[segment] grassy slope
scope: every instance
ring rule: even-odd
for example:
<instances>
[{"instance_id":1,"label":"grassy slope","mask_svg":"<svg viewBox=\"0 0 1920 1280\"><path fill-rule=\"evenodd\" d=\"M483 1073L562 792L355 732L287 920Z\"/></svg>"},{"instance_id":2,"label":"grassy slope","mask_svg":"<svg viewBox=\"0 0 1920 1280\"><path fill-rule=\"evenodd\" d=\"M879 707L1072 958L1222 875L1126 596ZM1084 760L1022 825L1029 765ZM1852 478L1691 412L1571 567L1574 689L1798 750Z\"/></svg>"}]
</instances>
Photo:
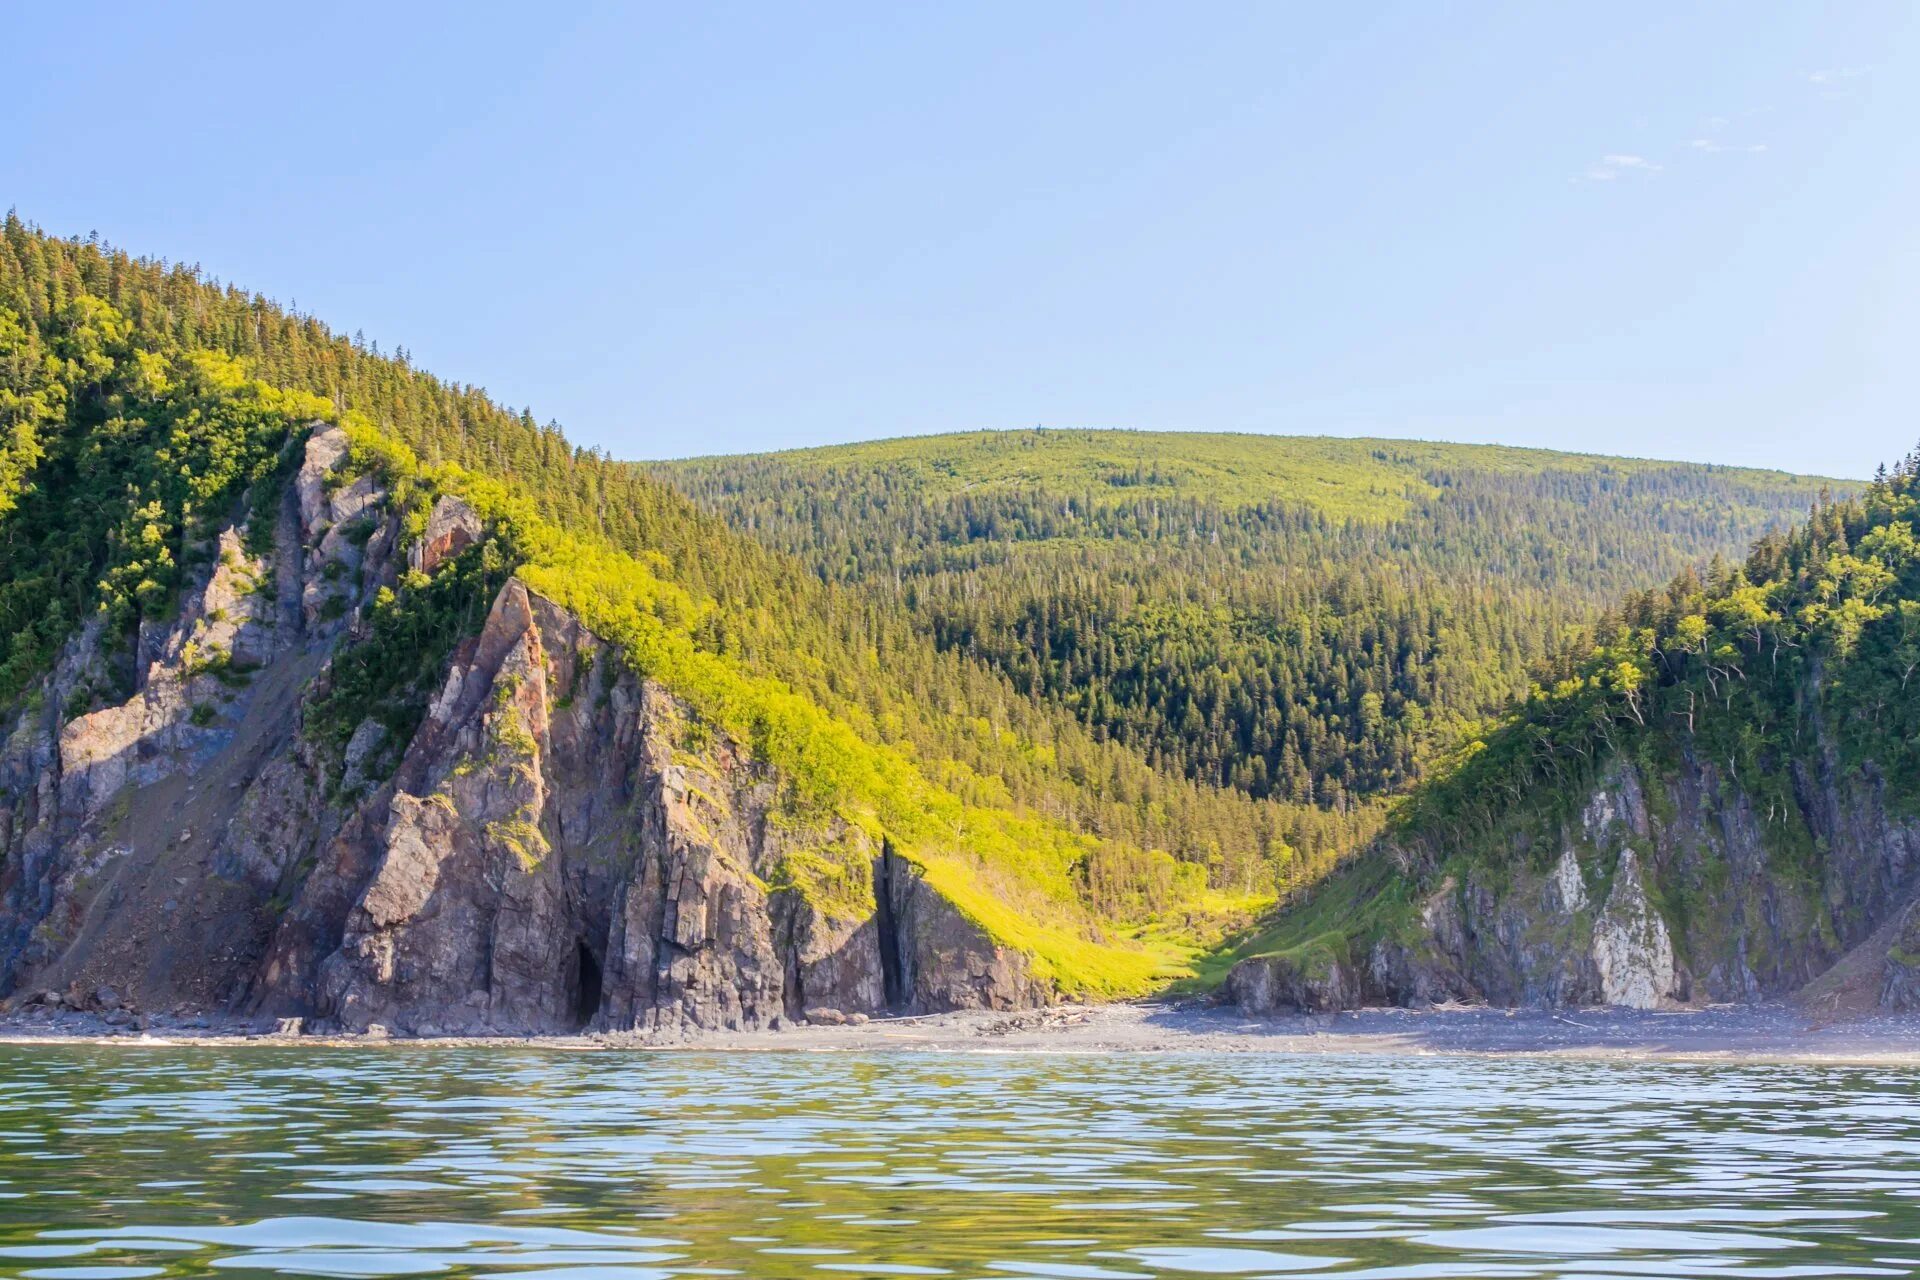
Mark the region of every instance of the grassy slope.
<instances>
[{"instance_id":1,"label":"grassy slope","mask_svg":"<svg viewBox=\"0 0 1920 1280\"><path fill-rule=\"evenodd\" d=\"M1186 971L1171 986L1175 993L1197 993L1216 989L1236 963L1253 957L1283 955L1302 960L1317 950L1345 958L1366 951L1365 942L1384 930L1400 926L1416 901L1415 886L1398 875L1388 860L1368 850L1351 860L1276 912L1193 956Z\"/></svg>"}]
</instances>

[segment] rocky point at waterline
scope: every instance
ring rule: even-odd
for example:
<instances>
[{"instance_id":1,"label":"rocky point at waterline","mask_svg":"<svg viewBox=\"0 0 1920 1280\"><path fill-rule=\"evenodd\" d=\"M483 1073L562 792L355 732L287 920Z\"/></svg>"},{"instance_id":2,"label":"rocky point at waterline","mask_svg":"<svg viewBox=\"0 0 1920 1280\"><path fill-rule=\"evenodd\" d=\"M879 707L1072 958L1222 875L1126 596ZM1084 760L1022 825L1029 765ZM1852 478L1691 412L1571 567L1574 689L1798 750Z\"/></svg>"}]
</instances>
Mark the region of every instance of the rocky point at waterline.
<instances>
[{"instance_id":1,"label":"rocky point at waterline","mask_svg":"<svg viewBox=\"0 0 1920 1280\"><path fill-rule=\"evenodd\" d=\"M221 531L213 563L191 579L176 617L140 626L125 700L70 716L116 678L97 632L76 634L0 749L0 989L17 999L109 988L134 1007L224 1009L338 1025L448 1034L771 1027L783 1019L1044 1003L1053 993L1020 953L996 944L882 841L845 822L830 832L871 875L858 892L821 900L777 879L788 834L776 814L779 779L657 683L634 676L577 617L508 577L475 635L458 645L416 731L400 742L369 717L330 766L303 723L331 678L330 660L361 636L370 603L404 573L434 574L484 536L480 519L460 500L443 495L412 539L373 475L346 476L347 436L317 428L278 507L250 516L274 522L272 538L251 538L244 519Z\"/></svg>"},{"instance_id":2,"label":"rocky point at waterline","mask_svg":"<svg viewBox=\"0 0 1920 1280\"><path fill-rule=\"evenodd\" d=\"M1646 1009L1795 996L1834 1010L1920 1008L1920 821L1890 812L1884 778L1872 769L1848 770L1829 741L1793 767L1791 812L1752 795L1731 772L1688 755L1664 768L1616 759L1587 793L1577 813L1545 828L1519 823L1466 850L1447 834L1389 836L1362 856L1400 883L1422 887L1397 915L1238 962L1228 974L1226 993L1248 1013L1467 1002L1515 1006L1618 1006ZM1809 866L1792 867L1779 846L1782 828L1801 836Z\"/></svg>"}]
</instances>

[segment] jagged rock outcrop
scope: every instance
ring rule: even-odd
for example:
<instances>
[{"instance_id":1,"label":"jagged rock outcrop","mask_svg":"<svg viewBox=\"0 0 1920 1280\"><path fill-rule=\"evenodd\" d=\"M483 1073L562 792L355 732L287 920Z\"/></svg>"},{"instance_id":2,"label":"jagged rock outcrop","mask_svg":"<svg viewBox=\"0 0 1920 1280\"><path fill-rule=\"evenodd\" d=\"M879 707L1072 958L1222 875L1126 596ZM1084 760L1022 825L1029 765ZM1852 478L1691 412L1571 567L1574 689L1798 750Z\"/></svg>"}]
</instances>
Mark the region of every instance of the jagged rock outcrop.
<instances>
[{"instance_id":1,"label":"jagged rock outcrop","mask_svg":"<svg viewBox=\"0 0 1920 1280\"><path fill-rule=\"evenodd\" d=\"M213 1007L233 997L249 951L258 944L260 907L300 849L309 816L300 808L309 788L292 784L274 764L295 750L298 691L324 660L314 645L339 633L341 622L308 626L302 616L304 538L328 512L320 496L309 520L291 495L272 519L272 552L249 553L250 530L239 525L220 532L208 565L191 580L171 624L143 623L128 649L109 648L95 624L72 638L0 750L0 992L31 978L39 986L87 990L111 982L145 1007L176 1003Z\"/></svg>"},{"instance_id":2,"label":"jagged rock outcrop","mask_svg":"<svg viewBox=\"0 0 1920 1280\"><path fill-rule=\"evenodd\" d=\"M418 540L408 550L408 566L415 571L430 572L448 559L481 540L484 530L480 518L467 503L451 495L441 495L431 509L425 529Z\"/></svg>"},{"instance_id":3,"label":"jagged rock outcrop","mask_svg":"<svg viewBox=\"0 0 1920 1280\"><path fill-rule=\"evenodd\" d=\"M1853 1004L1912 1007L1920 993L1920 921L1912 907L1920 893L1920 823L1888 814L1880 781L1869 771L1848 773L1828 748L1795 769L1793 813L1758 806L1736 778L1693 758L1662 772L1618 761L1603 776L1576 817L1543 836L1514 833L1512 846L1463 863L1437 842L1378 848L1367 856L1393 858L1399 873L1431 886L1408 919L1357 947L1342 936L1243 961L1230 972L1226 994L1251 1012L1468 1001L1505 1005L1662 1007L1701 1001L1744 1001L1838 988L1842 969L1867 975L1848 984Z\"/></svg>"},{"instance_id":4,"label":"jagged rock outcrop","mask_svg":"<svg viewBox=\"0 0 1920 1280\"><path fill-rule=\"evenodd\" d=\"M1293 953L1245 961L1230 970L1227 987L1232 999L1247 1013L1264 1015L1286 1010L1313 1013L1332 1012L1360 1004L1360 990L1349 967L1328 950L1310 946Z\"/></svg>"},{"instance_id":5,"label":"jagged rock outcrop","mask_svg":"<svg viewBox=\"0 0 1920 1280\"><path fill-rule=\"evenodd\" d=\"M1878 998L1882 1007L1903 1011L1920 1010L1920 904L1912 904L1903 909L1888 928L1889 937L1880 967Z\"/></svg>"},{"instance_id":6,"label":"jagged rock outcrop","mask_svg":"<svg viewBox=\"0 0 1920 1280\"><path fill-rule=\"evenodd\" d=\"M870 895L863 911L837 917L796 890L770 888L799 833L776 819L777 781L723 740L717 742L669 692L607 660L606 645L569 614L513 582L501 593L479 637L460 653L390 788L371 802L373 817L339 839L289 916L297 923L269 965L262 1004L293 1009L311 985L316 1010L355 1028L377 1023L423 1031L554 1032L590 1027L674 1034L706 1028L758 1028L824 1008L861 1013L1031 1003L1050 994L1006 953L903 868L879 880L897 886L885 909ZM337 939L305 918L330 919L347 895L339 881L363 883ZM812 836L869 856L866 840L835 823ZM890 992L884 953L897 947L903 977Z\"/></svg>"},{"instance_id":7,"label":"jagged rock outcrop","mask_svg":"<svg viewBox=\"0 0 1920 1280\"><path fill-rule=\"evenodd\" d=\"M916 868L900 859L891 859L885 887L890 899L890 915L898 934L899 988L906 1002L916 1008L944 1009L977 1007L1007 1009L1047 1003L1051 990L1033 975L1024 955L995 945L924 880Z\"/></svg>"},{"instance_id":8,"label":"jagged rock outcrop","mask_svg":"<svg viewBox=\"0 0 1920 1280\"><path fill-rule=\"evenodd\" d=\"M781 806L781 781L659 684L633 676L615 649L566 611L510 579L476 634L459 645L410 739L369 717L331 760L303 732L302 712L328 684L329 659L363 637L368 604L406 570L431 575L487 535L479 516L460 499L442 495L411 543L373 473L351 474L344 432L314 431L267 540L227 528L170 626L143 628L133 655L115 659L92 631L76 636L0 751L0 992L116 985L136 1007L222 1007L339 1026L436 1033L622 1030L669 1037L704 1028L758 1028L815 1015L1019 1006L1052 998L1020 954L998 945L929 886L910 861L834 816L798 820ZM836 892L818 892L799 866L831 871Z\"/></svg>"}]
</instances>

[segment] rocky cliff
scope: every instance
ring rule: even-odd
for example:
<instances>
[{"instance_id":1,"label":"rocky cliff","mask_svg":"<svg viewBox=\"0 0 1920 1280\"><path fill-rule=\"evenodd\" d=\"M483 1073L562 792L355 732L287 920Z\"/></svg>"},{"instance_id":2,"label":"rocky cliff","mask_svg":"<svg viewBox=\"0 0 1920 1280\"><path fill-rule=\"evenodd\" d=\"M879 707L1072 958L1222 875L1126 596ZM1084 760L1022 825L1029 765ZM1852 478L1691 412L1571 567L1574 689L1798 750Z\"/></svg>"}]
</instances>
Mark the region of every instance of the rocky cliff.
<instances>
[{"instance_id":1,"label":"rocky cliff","mask_svg":"<svg viewBox=\"0 0 1920 1280\"><path fill-rule=\"evenodd\" d=\"M1389 839L1367 855L1378 875L1367 892L1382 903L1399 889L1404 899L1374 911L1366 924L1322 934L1240 962L1230 972L1226 993L1250 1012L1457 1001L1540 1006L1616 1005L1643 1008L1800 995L1826 1008L1913 1007L1920 988L1920 822L1889 814L1883 780L1871 770L1845 770L1830 743L1792 767L1790 803L1760 801L1730 772L1688 756L1658 767L1618 759L1602 773L1574 814L1556 820L1513 822L1490 847L1466 850L1441 837ZM1359 885L1366 869L1356 867L1347 885ZM1354 903L1354 918L1367 917L1367 903Z\"/></svg>"},{"instance_id":2,"label":"rocky cliff","mask_svg":"<svg viewBox=\"0 0 1920 1280\"><path fill-rule=\"evenodd\" d=\"M315 431L279 504L257 502L219 537L170 622L143 624L131 652L89 628L73 638L0 749L0 994L85 1000L102 987L138 1009L221 1009L419 1033L542 1032L617 1028L666 1037L697 1028L766 1028L787 1019L1045 1003L1053 993L1020 952L998 945L880 837L840 818L796 812L777 777L560 607L507 576L474 631L454 645L405 735L371 713L331 747L314 729L315 708L336 689L338 661L369 641L374 605L481 552L488 532L466 504L445 494L412 523L370 473L352 474L343 432Z\"/></svg>"}]
</instances>

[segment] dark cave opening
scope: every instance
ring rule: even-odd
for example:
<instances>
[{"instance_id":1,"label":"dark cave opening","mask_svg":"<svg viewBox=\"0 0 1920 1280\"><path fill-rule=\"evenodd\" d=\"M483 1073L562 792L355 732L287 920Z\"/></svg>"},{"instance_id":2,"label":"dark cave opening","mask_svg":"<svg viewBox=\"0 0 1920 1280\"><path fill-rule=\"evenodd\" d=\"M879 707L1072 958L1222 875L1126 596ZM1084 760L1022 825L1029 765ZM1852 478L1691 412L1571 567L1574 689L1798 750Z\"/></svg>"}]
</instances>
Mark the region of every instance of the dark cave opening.
<instances>
[{"instance_id":1,"label":"dark cave opening","mask_svg":"<svg viewBox=\"0 0 1920 1280\"><path fill-rule=\"evenodd\" d=\"M574 987L574 1019L576 1028L585 1028L599 1012L602 996L602 970L585 941L577 941L577 972Z\"/></svg>"}]
</instances>

